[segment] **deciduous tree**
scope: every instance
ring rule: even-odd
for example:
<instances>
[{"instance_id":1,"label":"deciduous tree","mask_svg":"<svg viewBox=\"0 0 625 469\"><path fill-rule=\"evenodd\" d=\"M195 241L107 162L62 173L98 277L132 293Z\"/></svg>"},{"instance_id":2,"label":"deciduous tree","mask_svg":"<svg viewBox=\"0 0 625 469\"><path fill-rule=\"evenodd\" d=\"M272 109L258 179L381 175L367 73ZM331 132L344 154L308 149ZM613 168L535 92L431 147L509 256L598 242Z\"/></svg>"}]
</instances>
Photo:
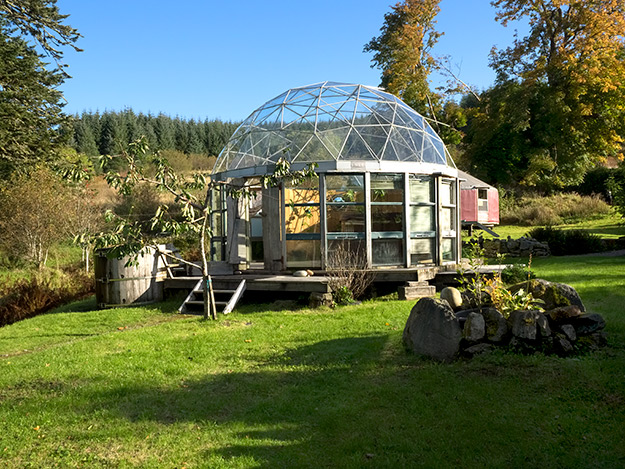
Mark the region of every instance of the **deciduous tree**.
<instances>
[{"instance_id":1,"label":"deciduous tree","mask_svg":"<svg viewBox=\"0 0 625 469\"><path fill-rule=\"evenodd\" d=\"M422 115L428 117L442 138L448 143L458 144L462 136L457 129L465 125L466 120L462 109L441 92L432 90L430 84L430 75L435 71L447 71L446 60L433 56L432 49L443 34L435 29L436 23L435 18L440 11L439 0L405 0L394 5L391 11L385 15L381 33L364 46L364 51L373 53L372 66L382 70L381 86L389 92L397 96Z\"/></svg>"},{"instance_id":2,"label":"deciduous tree","mask_svg":"<svg viewBox=\"0 0 625 469\"><path fill-rule=\"evenodd\" d=\"M516 101L517 107L507 106L520 117L514 119L524 123L513 130L525 134L531 141L530 161L525 180L529 184L558 186L578 182L588 168L606 156L620 154L625 133L625 4L620 0L496 0L491 3L497 8L497 18L504 26L515 20L526 20L530 26L528 35L514 40L512 46L502 50L492 49L491 65L497 72L497 87L512 82L520 85L525 99Z\"/></svg>"},{"instance_id":3,"label":"deciduous tree","mask_svg":"<svg viewBox=\"0 0 625 469\"><path fill-rule=\"evenodd\" d=\"M440 97L431 91L428 79L431 73L438 68L438 63L432 54L432 49L442 34L435 30L435 17L440 12L439 0L406 0L396 4L384 18L384 22L379 35L365 45L364 51L373 53L372 66L382 70L381 86L400 98L419 113L433 117Z\"/></svg>"}]
</instances>

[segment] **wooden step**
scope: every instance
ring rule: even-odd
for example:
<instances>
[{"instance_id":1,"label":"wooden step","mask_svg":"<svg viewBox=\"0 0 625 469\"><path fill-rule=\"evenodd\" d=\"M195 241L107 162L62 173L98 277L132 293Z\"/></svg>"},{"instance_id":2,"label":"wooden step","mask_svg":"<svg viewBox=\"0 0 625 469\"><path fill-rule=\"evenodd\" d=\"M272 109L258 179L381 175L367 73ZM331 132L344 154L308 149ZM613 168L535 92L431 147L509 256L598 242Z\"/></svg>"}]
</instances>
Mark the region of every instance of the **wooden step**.
<instances>
[{"instance_id":1,"label":"wooden step","mask_svg":"<svg viewBox=\"0 0 625 469\"><path fill-rule=\"evenodd\" d=\"M431 297L435 296L436 292L436 287L430 285L426 283L425 285L403 286L398 288L398 298L401 300L412 300L427 297Z\"/></svg>"}]
</instances>

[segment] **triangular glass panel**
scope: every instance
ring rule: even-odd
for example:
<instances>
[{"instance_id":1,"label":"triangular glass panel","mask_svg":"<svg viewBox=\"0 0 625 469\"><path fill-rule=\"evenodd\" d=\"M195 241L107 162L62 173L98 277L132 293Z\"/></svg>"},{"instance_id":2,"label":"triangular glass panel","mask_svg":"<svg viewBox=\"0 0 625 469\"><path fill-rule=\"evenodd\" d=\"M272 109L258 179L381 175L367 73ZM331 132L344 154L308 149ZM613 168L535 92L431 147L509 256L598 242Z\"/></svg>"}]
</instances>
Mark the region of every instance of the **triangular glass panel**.
<instances>
[{"instance_id":1,"label":"triangular glass panel","mask_svg":"<svg viewBox=\"0 0 625 469\"><path fill-rule=\"evenodd\" d=\"M284 107L282 113L282 126L285 127L291 123L298 120L305 114L301 111L296 110L290 107Z\"/></svg>"},{"instance_id":2,"label":"triangular glass panel","mask_svg":"<svg viewBox=\"0 0 625 469\"><path fill-rule=\"evenodd\" d=\"M367 145L356 129L354 127L347 137L346 142L341 152L339 159L342 160L361 160L368 161L376 159Z\"/></svg>"},{"instance_id":3,"label":"triangular glass panel","mask_svg":"<svg viewBox=\"0 0 625 469\"><path fill-rule=\"evenodd\" d=\"M334 87L335 90L345 93L345 95L350 96L354 95L359 87L356 85L339 85Z\"/></svg>"},{"instance_id":4,"label":"triangular glass panel","mask_svg":"<svg viewBox=\"0 0 625 469\"><path fill-rule=\"evenodd\" d=\"M418 157L415 153L413 148L411 144L406 140L397 127L395 127L391 130L390 139L388 139L392 142L395 152L395 156L398 161L414 161Z\"/></svg>"},{"instance_id":5,"label":"triangular glass panel","mask_svg":"<svg viewBox=\"0 0 625 469\"><path fill-rule=\"evenodd\" d=\"M317 161L315 162L334 160L333 156L327 148L315 134L306 144L294 159L294 162L310 162Z\"/></svg>"},{"instance_id":6,"label":"triangular glass panel","mask_svg":"<svg viewBox=\"0 0 625 469\"><path fill-rule=\"evenodd\" d=\"M335 159L339 159L340 152L343 147L346 138L350 130L350 127L345 126L321 132L318 132L317 137L323 142L326 147L330 152Z\"/></svg>"},{"instance_id":7,"label":"triangular glass panel","mask_svg":"<svg viewBox=\"0 0 625 469\"><path fill-rule=\"evenodd\" d=\"M288 105L301 101L309 100L315 98L314 93L311 93L310 89L305 88L301 89L292 90L286 98L284 102Z\"/></svg>"},{"instance_id":8,"label":"triangular glass panel","mask_svg":"<svg viewBox=\"0 0 625 469\"><path fill-rule=\"evenodd\" d=\"M383 155L384 148L388 139L388 137L385 132L379 132L380 128L370 127L360 128L362 127L356 127L356 129L359 133L361 137L367 145L373 155L376 159L381 160Z\"/></svg>"},{"instance_id":9,"label":"triangular glass panel","mask_svg":"<svg viewBox=\"0 0 625 469\"><path fill-rule=\"evenodd\" d=\"M258 126L263 126L264 121L275 121L276 116L280 114L280 106L271 106L260 109L254 117L254 124Z\"/></svg>"},{"instance_id":10,"label":"triangular glass panel","mask_svg":"<svg viewBox=\"0 0 625 469\"><path fill-rule=\"evenodd\" d=\"M424 118L411 108L405 107L403 108L406 113L411 119L411 126L412 126L419 129L424 129Z\"/></svg>"},{"instance_id":11,"label":"triangular glass panel","mask_svg":"<svg viewBox=\"0 0 625 469\"><path fill-rule=\"evenodd\" d=\"M285 98L289 93L289 91L283 93L269 101L264 104L264 105L260 108L269 106L280 105L284 103Z\"/></svg>"}]
</instances>

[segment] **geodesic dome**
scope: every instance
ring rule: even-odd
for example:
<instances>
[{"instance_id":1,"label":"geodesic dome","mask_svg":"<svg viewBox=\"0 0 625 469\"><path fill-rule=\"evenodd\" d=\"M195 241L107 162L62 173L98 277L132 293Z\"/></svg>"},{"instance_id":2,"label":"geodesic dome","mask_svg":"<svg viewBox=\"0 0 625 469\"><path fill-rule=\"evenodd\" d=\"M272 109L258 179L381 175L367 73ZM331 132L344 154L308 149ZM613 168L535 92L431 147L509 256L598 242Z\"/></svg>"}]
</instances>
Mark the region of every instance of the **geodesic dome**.
<instances>
[{"instance_id":1,"label":"geodesic dome","mask_svg":"<svg viewBox=\"0 0 625 469\"><path fill-rule=\"evenodd\" d=\"M243 169L258 168L247 175L263 173L262 168L275 163L279 158L284 157L292 164L313 162L324 163L347 161L425 163L456 168L441 139L422 116L396 97L378 88L361 85L330 82L324 82L289 90L266 103L252 113L236 130L219 156L213 173L238 172Z\"/></svg>"}]
</instances>

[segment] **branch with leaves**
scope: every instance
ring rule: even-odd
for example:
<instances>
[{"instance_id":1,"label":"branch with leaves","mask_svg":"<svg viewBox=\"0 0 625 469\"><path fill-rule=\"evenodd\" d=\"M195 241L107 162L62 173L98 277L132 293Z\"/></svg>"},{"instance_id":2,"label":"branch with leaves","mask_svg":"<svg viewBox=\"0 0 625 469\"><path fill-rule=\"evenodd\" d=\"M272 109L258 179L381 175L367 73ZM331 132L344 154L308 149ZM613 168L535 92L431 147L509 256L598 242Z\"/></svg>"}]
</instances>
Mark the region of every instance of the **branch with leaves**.
<instances>
[{"instance_id":1,"label":"branch with leaves","mask_svg":"<svg viewBox=\"0 0 625 469\"><path fill-rule=\"evenodd\" d=\"M246 185L240 186L224 181L215 181L202 172L186 175L176 173L165 158L158 153L151 153L145 137L141 137L118 155L101 157L100 162L107 183L121 194L131 194L139 184L148 184L173 197L173 203L181 210L178 217L171 216L168 204L160 203L147 224L142 222L117 215L110 211L106 215L108 222L113 225L113 229L99 233L94 238L95 248L108 248L110 257L120 257L129 256L132 261L147 246L155 247L158 233L166 233L176 236L191 232L197 234L202 260L202 271L205 294L205 318L217 319L214 302L208 303L208 298L213 298L207 250L208 240L212 235L210 224L212 191L223 190L227 196L236 199L248 199L255 196L253 189ZM262 187L274 187L285 183L296 185L306 180L317 176L315 172L316 164L312 164L299 171L292 171L289 162L284 159L279 159L272 174L261 177ZM120 167L113 162L121 158L127 170L122 173L109 168Z\"/></svg>"}]
</instances>

